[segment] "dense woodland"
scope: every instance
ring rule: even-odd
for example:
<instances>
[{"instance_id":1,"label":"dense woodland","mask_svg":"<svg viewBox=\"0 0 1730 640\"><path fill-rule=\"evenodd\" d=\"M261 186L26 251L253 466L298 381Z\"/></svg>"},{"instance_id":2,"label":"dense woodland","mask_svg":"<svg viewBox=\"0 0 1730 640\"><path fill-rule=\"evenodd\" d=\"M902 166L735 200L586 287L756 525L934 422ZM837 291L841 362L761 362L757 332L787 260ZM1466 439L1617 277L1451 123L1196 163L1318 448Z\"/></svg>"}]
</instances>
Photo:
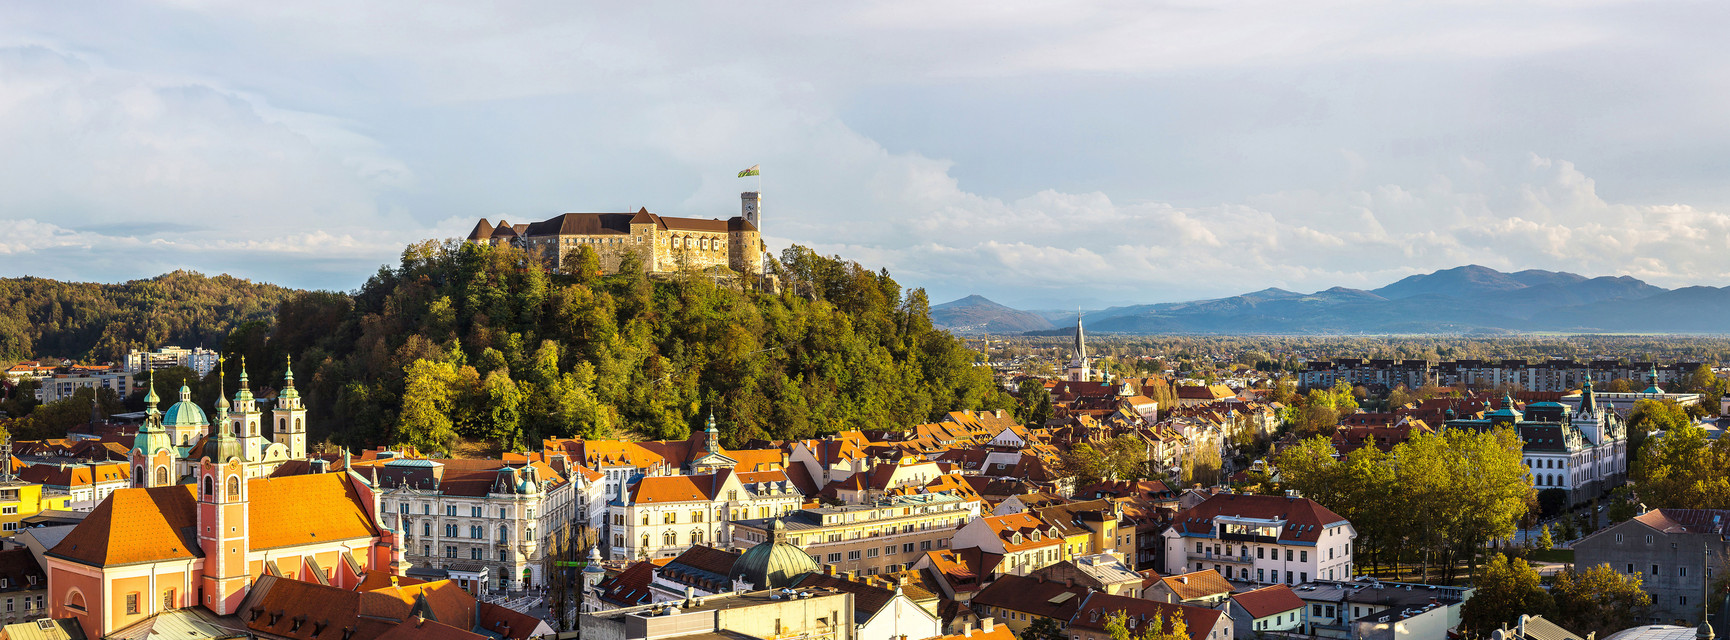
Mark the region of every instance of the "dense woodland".
<instances>
[{"instance_id":1,"label":"dense woodland","mask_svg":"<svg viewBox=\"0 0 1730 640\"><path fill-rule=\"evenodd\" d=\"M32 277L0 279L0 362L39 357L52 357L86 361L120 361L130 349L172 344L190 347L219 345L229 333L247 321L268 320L277 306L298 292L291 289L222 275L211 277L188 271L176 271L153 278L117 284L66 282Z\"/></svg>"},{"instance_id":2,"label":"dense woodland","mask_svg":"<svg viewBox=\"0 0 1730 640\"><path fill-rule=\"evenodd\" d=\"M935 419L948 410L1011 408L1012 402L961 341L931 326L923 290L904 290L888 275L796 246L784 252L779 269L780 294L762 291L736 278L696 272L653 278L629 260L616 274L600 275L598 267L574 270L580 275L553 275L518 250L429 240L409 247L395 268L382 268L354 294L286 291L274 313L230 314L221 349L228 359L227 393L234 393L239 357L244 356L254 390L278 385L291 355L297 385L308 405L314 435L352 446L411 444L425 451L449 451L462 440L487 442L509 449L531 447L547 436L683 439L712 413L727 443L811 437L846 429L897 428ZM102 290L65 297L91 300L90 308L121 307ZM214 401L215 376L192 384L200 405ZM157 388L169 401L184 371L160 377ZM43 331L41 335L73 353L77 340ZM160 330L137 335L166 339L182 334ZM590 249L573 258L597 266ZM108 355L108 341L94 351Z\"/></svg>"}]
</instances>

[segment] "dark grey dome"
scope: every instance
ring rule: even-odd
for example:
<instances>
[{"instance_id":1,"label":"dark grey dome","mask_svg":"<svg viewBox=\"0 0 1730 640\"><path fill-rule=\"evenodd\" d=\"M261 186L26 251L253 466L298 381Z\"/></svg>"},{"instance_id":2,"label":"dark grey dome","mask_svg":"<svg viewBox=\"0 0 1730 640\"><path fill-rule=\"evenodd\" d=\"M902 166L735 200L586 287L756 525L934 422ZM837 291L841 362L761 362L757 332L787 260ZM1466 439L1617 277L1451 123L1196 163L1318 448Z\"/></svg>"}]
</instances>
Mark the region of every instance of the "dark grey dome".
<instances>
[{"instance_id":1,"label":"dark grey dome","mask_svg":"<svg viewBox=\"0 0 1730 640\"><path fill-rule=\"evenodd\" d=\"M779 518L771 523L770 540L757 545L744 552L734 564L729 574L731 580L748 582L755 590L790 587L802 576L819 570L817 563L800 548L787 542L785 526Z\"/></svg>"}]
</instances>

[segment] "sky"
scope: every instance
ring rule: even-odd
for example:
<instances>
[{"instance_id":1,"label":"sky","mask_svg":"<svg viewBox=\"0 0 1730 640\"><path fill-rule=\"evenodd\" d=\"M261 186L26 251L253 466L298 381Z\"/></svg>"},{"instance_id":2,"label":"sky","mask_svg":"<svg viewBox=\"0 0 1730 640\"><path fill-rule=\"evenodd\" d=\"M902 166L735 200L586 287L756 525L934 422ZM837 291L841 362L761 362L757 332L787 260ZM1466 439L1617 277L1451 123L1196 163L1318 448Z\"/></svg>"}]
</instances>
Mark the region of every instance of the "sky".
<instances>
[{"instance_id":1,"label":"sky","mask_svg":"<svg viewBox=\"0 0 1730 640\"><path fill-rule=\"evenodd\" d=\"M758 186L737 171L762 164L763 234L775 251L795 243L882 269L940 302L976 293L1021 309L1088 308L1223 296L1274 286L1307 292L1337 286L1375 288L1407 275L1467 264L1634 276L1661 286L1730 285L1730 40L1721 36L1730 4L1597 1L1301 2L1192 1L665 3L228 2L0 3L0 275L118 282L185 268L309 288L352 290L414 240L465 236L478 218L526 223L570 211L636 211L705 218L738 215L738 193Z\"/></svg>"}]
</instances>

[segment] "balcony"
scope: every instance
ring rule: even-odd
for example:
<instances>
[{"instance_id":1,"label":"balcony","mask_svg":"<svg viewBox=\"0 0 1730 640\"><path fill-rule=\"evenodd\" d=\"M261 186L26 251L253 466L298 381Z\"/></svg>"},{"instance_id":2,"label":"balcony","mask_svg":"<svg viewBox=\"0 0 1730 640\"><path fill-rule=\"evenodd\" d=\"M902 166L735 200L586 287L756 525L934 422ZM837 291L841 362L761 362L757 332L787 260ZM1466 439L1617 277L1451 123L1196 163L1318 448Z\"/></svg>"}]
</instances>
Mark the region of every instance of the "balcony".
<instances>
[{"instance_id":1,"label":"balcony","mask_svg":"<svg viewBox=\"0 0 1730 640\"><path fill-rule=\"evenodd\" d=\"M1277 537L1271 536L1253 534L1231 533L1222 533L1218 536L1221 541L1258 543L1269 544L1277 544Z\"/></svg>"},{"instance_id":2,"label":"balcony","mask_svg":"<svg viewBox=\"0 0 1730 640\"><path fill-rule=\"evenodd\" d=\"M1208 561L1214 562L1248 564L1253 564L1255 560L1252 556L1246 554L1242 555L1235 555L1215 554L1211 550L1207 550L1202 554L1202 558Z\"/></svg>"}]
</instances>

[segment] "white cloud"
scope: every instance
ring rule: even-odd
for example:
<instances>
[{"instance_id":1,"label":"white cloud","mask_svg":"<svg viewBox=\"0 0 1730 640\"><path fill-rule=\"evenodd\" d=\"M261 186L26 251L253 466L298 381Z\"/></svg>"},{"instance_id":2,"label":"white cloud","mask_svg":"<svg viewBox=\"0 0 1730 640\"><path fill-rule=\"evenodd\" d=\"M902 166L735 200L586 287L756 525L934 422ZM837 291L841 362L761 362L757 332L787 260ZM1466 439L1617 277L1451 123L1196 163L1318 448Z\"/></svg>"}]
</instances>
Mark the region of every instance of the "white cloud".
<instances>
[{"instance_id":1,"label":"white cloud","mask_svg":"<svg viewBox=\"0 0 1730 640\"><path fill-rule=\"evenodd\" d=\"M1686 176L1686 169L1722 155L1730 130L1716 114L1725 92L1720 78L1727 51L1716 34L1683 31L1701 20L1628 3L1341 2L975 3L892 2L803 5L483 5L408 3L130 3L97 17L48 6L0 8L0 248L9 272L112 280L154 275L139 270L183 266L305 286L353 286L412 239L466 234L476 217L534 219L562 211L644 207L674 215L727 216L737 209L738 168L764 165L766 235L890 268L906 284L931 288L934 301L977 292L1017 305L1129 304L1261 289L1380 285L1407 274L1466 263L1634 275L1667 285L1730 281L1728 193L1715 175Z\"/></svg>"}]
</instances>

